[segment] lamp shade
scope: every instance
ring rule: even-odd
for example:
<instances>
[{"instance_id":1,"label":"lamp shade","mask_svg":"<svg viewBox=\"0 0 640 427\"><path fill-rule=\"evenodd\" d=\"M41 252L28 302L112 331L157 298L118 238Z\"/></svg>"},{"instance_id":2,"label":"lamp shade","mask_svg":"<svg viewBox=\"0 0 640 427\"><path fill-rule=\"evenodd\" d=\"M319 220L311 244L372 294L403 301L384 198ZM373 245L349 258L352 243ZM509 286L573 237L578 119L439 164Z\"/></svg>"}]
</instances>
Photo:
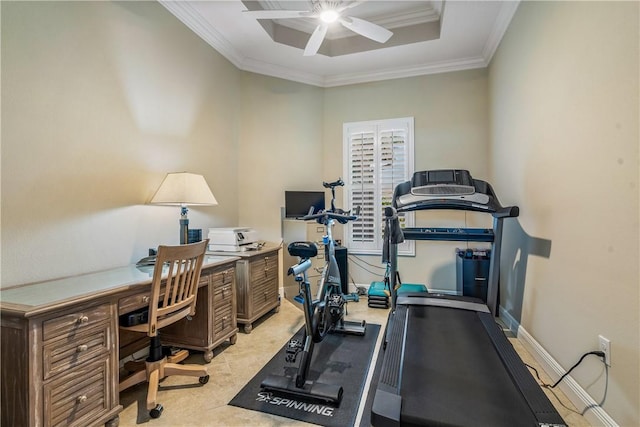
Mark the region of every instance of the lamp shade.
<instances>
[{"instance_id":1,"label":"lamp shade","mask_svg":"<svg viewBox=\"0 0 640 427\"><path fill-rule=\"evenodd\" d=\"M203 176L201 175L183 172L177 173L168 173L153 197L150 202L153 204L178 205L216 205L218 204Z\"/></svg>"}]
</instances>

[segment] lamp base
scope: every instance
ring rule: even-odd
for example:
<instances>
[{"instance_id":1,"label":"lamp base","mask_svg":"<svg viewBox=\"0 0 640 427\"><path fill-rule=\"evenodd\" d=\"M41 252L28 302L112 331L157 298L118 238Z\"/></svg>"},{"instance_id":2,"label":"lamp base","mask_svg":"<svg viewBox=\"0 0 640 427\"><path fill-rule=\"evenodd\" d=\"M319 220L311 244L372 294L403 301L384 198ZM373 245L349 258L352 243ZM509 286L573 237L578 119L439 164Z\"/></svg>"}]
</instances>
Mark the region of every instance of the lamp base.
<instances>
[{"instance_id":1,"label":"lamp base","mask_svg":"<svg viewBox=\"0 0 640 427\"><path fill-rule=\"evenodd\" d=\"M179 220L180 224L180 244L187 244L188 242L188 228L189 220L185 218Z\"/></svg>"}]
</instances>

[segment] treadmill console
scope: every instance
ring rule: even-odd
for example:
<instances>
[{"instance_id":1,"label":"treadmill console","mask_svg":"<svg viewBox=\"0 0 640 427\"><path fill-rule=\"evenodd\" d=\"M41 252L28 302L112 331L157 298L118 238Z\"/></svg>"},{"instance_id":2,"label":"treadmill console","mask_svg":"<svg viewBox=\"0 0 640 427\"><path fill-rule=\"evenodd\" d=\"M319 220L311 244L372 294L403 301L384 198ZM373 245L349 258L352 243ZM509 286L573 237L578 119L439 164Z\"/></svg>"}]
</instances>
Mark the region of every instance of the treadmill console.
<instances>
[{"instance_id":1,"label":"treadmill console","mask_svg":"<svg viewBox=\"0 0 640 427\"><path fill-rule=\"evenodd\" d=\"M412 185L411 192L413 195L426 196L450 196L469 195L475 192L474 182L470 174L467 170L446 169L436 170L422 171L414 173L411 181Z\"/></svg>"}]
</instances>

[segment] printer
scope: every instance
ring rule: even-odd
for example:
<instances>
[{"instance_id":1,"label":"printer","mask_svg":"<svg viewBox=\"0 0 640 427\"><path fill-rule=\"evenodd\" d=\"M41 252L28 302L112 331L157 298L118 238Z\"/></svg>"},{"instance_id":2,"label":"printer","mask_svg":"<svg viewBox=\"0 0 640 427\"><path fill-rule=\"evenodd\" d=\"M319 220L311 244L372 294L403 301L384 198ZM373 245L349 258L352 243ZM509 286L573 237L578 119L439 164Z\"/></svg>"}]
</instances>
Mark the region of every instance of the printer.
<instances>
[{"instance_id":1,"label":"printer","mask_svg":"<svg viewBox=\"0 0 640 427\"><path fill-rule=\"evenodd\" d=\"M241 227L235 228L210 228L208 235L209 242L208 249L210 251L239 252L248 250L257 249L259 246L257 232L251 228Z\"/></svg>"}]
</instances>

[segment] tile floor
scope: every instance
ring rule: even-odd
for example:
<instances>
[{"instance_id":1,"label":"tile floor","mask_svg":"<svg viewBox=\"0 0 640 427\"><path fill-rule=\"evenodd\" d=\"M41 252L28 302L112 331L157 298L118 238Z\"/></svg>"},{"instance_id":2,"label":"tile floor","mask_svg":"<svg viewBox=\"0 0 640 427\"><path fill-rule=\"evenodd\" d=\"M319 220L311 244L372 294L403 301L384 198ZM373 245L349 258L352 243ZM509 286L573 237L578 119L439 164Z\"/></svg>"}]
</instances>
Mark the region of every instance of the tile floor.
<instances>
[{"instance_id":1,"label":"tile floor","mask_svg":"<svg viewBox=\"0 0 640 427\"><path fill-rule=\"evenodd\" d=\"M210 376L209 382L203 386L192 378L180 377L169 377L161 383L158 400L165 407L161 418L151 419L145 407L146 385L142 384L120 393L120 403L125 407L120 416L120 427L143 425L157 427L256 426L304 426L308 424L272 415L226 405L262 367L289 339L304 322L303 313L288 300L284 300L278 313L268 314L258 321L249 335L239 332L236 345L226 343L215 349L213 360L207 365ZM367 308L366 298L357 303L349 303L347 318L355 320L363 319L370 323L385 324L388 310ZM589 425L585 418L558 404L558 398L575 412L574 407L562 393L554 390L556 397L548 393L551 400L570 427L584 427ZM512 338L512 343L525 362L537 367L537 363L516 340ZM204 364L202 354L194 352L186 362ZM552 381L538 368L545 383ZM358 414L357 423L361 420Z\"/></svg>"}]
</instances>

